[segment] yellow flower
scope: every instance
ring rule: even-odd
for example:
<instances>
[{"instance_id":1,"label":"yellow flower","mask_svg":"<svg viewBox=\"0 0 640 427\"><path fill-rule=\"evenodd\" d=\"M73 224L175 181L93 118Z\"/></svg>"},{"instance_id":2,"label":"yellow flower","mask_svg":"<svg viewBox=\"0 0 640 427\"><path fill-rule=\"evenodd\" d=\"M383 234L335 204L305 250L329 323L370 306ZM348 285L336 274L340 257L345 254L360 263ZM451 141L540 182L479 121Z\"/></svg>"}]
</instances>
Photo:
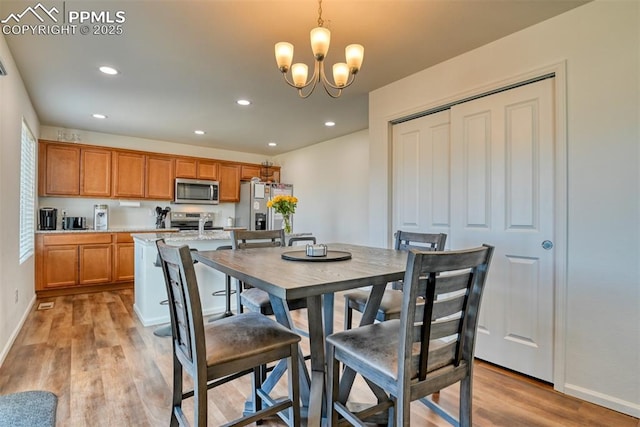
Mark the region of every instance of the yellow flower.
<instances>
[{"instance_id":1,"label":"yellow flower","mask_svg":"<svg viewBox=\"0 0 640 427\"><path fill-rule=\"evenodd\" d=\"M284 215L289 215L295 213L295 211L298 200L295 196L281 195L277 195L272 199L267 202L267 206L274 209L277 212Z\"/></svg>"}]
</instances>

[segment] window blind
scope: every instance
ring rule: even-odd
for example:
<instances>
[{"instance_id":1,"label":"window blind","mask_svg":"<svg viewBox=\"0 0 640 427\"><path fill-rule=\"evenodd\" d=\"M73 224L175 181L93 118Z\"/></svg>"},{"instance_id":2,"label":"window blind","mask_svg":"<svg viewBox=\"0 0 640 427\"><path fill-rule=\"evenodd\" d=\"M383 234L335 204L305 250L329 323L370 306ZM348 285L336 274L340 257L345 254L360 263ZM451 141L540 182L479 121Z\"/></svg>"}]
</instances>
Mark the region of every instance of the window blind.
<instances>
[{"instance_id":1,"label":"window blind","mask_svg":"<svg viewBox=\"0 0 640 427\"><path fill-rule=\"evenodd\" d=\"M32 133L23 118L22 122L21 143L20 191L20 225L19 248L19 263L21 264L34 254L35 215L35 184L36 162L35 154L36 143Z\"/></svg>"}]
</instances>

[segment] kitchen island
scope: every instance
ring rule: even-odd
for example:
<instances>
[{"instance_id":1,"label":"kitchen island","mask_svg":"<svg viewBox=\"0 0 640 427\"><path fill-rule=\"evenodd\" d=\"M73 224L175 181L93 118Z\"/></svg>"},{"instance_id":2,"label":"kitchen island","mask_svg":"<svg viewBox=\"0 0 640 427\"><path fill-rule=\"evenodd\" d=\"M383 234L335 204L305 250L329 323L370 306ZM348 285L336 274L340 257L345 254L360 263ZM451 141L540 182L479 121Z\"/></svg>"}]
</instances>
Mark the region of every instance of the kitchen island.
<instances>
[{"instance_id":1,"label":"kitchen island","mask_svg":"<svg viewBox=\"0 0 640 427\"><path fill-rule=\"evenodd\" d=\"M167 300L166 288L161 268L155 264L158 256L156 241L163 238L167 244L176 246L187 245L192 249L203 251L216 250L219 246L231 245L231 232L227 230L205 231L201 233L197 231L187 231L168 233L163 232L155 233L131 233L134 241L135 251L135 270L134 289L135 293L134 310L143 325L148 326L171 322L167 305L161 303ZM225 309L225 300L223 291L225 287L225 275L215 270L196 263L195 270L199 288L203 314L205 316L223 313ZM309 237L312 233L294 233L286 235L286 241L293 237ZM236 298L231 298L231 308L235 311ZM218 292L219 296L213 296L213 292Z\"/></svg>"},{"instance_id":2,"label":"kitchen island","mask_svg":"<svg viewBox=\"0 0 640 427\"><path fill-rule=\"evenodd\" d=\"M187 245L192 249L201 250L215 250L220 246L231 245L230 231L205 231L201 233L189 231L174 233L132 233L135 249L135 270L134 289L135 293L134 310L143 325L148 326L170 322L168 306L160 303L167 300L166 287L161 267L155 265L158 255L156 241L163 238L167 244L178 246ZM215 298L212 293L224 290L225 280L224 274L196 263L195 268L199 288L203 314L206 316L224 312L225 306L225 300L224 295Z\"/></svg>"}]
</instances>

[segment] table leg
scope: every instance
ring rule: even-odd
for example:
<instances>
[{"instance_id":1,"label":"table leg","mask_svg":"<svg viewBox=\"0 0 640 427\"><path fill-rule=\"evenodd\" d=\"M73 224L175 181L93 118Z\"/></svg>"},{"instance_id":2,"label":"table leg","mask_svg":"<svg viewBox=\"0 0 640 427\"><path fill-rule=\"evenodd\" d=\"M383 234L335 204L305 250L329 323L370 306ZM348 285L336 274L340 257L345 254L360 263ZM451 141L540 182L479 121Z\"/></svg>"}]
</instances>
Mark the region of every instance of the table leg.
<instances>
[{"instance_id":1,"label":"table leg","mask_svg":"<svg viewBox=\"0 0 640 427\"><path fill-rule=\"evenodd\" d=\"M387 284L373 285L360 324L360 326L372 324L374 321L382 299ZM355 371L350 368L345 368L340 379L339 400L340 402L345 403L347 400L356 375Z\"/></svg>"},{"instance_id":2,"label":"table leg","mask_svg":"<svg viewBox=\"0 0 640 427\"><path fill-rule=\"evenodd\" d=\"M299 366L300 388L300 396L303 407L308 407L310 398L310 385L311 381L310 376L305 364L304 355L300 346L299 347ZM270 302L277 321L284 326L294 331L294 326L289 309L285 302L281 299L274 296L270 295ZM313 354L313 350L311 350L311 354Z\"/></svg>"},{"instance_id":3,"label":"table leg","mask_svg":"<svg viewBox=\"0 0 640 427\"><path fill-rule=\"evenodd\" d=\"M309 336L311 359L311 386L310 390L307 426L320 426L322 421L322 410L324 401L325 389L325 356L324 345L325 347L322 313L322 296L317 296L307 297L307 307L309 330Z\"/></svg>"}]
</instances>

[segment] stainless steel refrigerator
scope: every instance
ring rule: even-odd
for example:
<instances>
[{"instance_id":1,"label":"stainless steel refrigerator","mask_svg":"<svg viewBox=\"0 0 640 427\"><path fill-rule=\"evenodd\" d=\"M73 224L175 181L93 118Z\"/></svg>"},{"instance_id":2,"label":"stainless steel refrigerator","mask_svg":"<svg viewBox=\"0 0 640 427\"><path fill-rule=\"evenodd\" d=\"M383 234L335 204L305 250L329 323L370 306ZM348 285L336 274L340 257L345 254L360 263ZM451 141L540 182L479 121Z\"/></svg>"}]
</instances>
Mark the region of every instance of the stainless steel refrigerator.
<instances>
[{"instance_id":1,"label":"stainless steel refrigerator","mask_svg":"<svg viewBox=\"0 0 640 427\"><path fill-rule=\"evenodd\" d=\"M293 186L290 184L281 184L257 182L242 182L240 188L240 202L236 203L235 210L235 227L244 227L250 230L265 230L280 229L284 227L282 215L267 207L267 202L277 195L293 195Z\"/></svg>"}]
</instances>

